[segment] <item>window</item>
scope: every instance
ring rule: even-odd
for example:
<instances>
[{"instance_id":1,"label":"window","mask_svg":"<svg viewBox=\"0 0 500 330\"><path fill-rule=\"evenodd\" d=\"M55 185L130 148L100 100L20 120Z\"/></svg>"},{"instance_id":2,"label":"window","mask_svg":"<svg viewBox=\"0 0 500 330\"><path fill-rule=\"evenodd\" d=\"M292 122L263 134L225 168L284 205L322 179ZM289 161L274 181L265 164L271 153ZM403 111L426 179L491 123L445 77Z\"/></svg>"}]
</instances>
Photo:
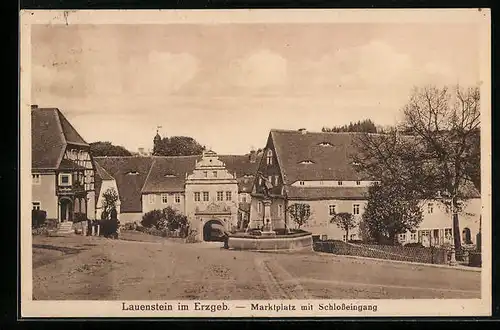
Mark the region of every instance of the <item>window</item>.
<instances>
[{"instance_id":1,"label":"window","mask_svg":"<svg viewBox=\"0 0 500 330\"><path fill-rule=\"evenodd\" d=\"M412 233L411 232L410 237L412 241L416 241L417 238L416 233Z\"/></svg>"},{"instance_id":2,"label":"window","mask_svg":"<svg viewBox=\"0 0 500 330\"><path fill-rule=\"evenodd\" d=\"M433 212L433 205L434 207L433 203L428 203L427 207L428 211L428 214L432 214Z\"/></svg>"},{"instance_id":3,"label":"window","mask_svg":"<svg viewBox=\"0 0 500 330\"><path fill-rule=\"evenodd\" d=\"M40 210L41 208L41 203L39 202L32 202L33 211L34 210Z\"/></svg>"},{"instance_id":4,"label":"window","mask_svg":"<svg viewBox=\"0 0 500 330\"><path fill-rule=\"evenodd\" d=\"M406 239L406 234L399 234L399 240L401 241L405 241Z\"/></svg>"},{"instance_id":5,"label":"window","mask_svg":"<svg viewBox=\"0 0 500 330\"><path fill-rule=\"evenodd\" d=\"M216 178L217 178L217 171L213 171L213 177Z\"/></svg>"},{"instance_id":6,"label":"window","mask_svg":"<svg viewBox=\"0 0 500 330\"><path fill-rule=\"evenodd\" d=\"M161 197L162 204L167 204L168 202L168 194L162 194Z\"/></svg>"},{"instance_id":7,"label":"window","mask_svg":"<svg viewBox=\"0 0 500 330\"><path fill-rule=\"evenodd\" d=\"M329 215L333 215L336 214L336 205L329 205Z\"/></svg>"},{"instance_id":8,"label":"window","mask_svg":"<svg viewBox=\"0 0 500 330\"><path fill-rule=\"evenodd\" d=\"M277 175L273 178L275 178L275 185L278 185L279 181L279 176Z\"/></svg>"},{"instance_id":9,"label":"window","mask_svg":"<svg viewBox=\"0 0 500 330\"><path fill-rule=\"evenodd\" d=\"M346 242L346 235L344 234L342 238L343 241Z\"/></svg>"},{"instance_id":10,"label":"window","mask_svg":"<svg viewBox=\"0 0 500 330\"><path fill-rule=\"evenodd\" d=\"M360 186L359 185L362 183L360 181L356 181L356 185Z\"/></svg>"},{"instance_id":11,"label":"window","mask_svg":"<svg viewBox=\"0 0 500 330\"><path fill-rule=\"evenodd\" d=\"M350 237L351 242L353 240L355 240L356 236L356 234L351 234Z\"/></svg>"},{"instance_id":12,"label":"window","mask_svg":"<svg viewBox=\"0 0 500 330\"><path fill-rule=\"evenodd\" d=\"M176 194L174 195L175 203L179 204L181 201L180 194Z\"/></svg>"},{"instance_id":13,"label":"window","mask_svg":"<svg viewBox=\"0 0 500 330\"><path fill-rule=\"evenodd\" d=\"M278 207L278 217L282 217L283 215L283 205L279 204Z\"/></svg>"},{"instance_id":14,"label":"window","mask_svg":"<svg viewBox=\"0 0 500 330\"><path fill-rule=\"evenodd\" d=\"M231 201L232 199L232 192L230 191L226 191L226 201Z\"/></svg>"},{"instance_id":15,"label":"window","mask_svg":"<svg viewBox=\"0 0 500 330\"><path fill-rule=\"evenodd\" d=\"M262 211L262 204L263 203L259 202L257 204L257 209L258 213L261 213Z\"/></svg>"},{"instance_id":16,"label":"window","mask_svg":"<svg viewBox=\"0 0 500 330\"><path fill-rule=\"evenodd\" d=\"M342 181L338 181L338 186L342 186L343 182Z\"/></svg>"},{"instance_id":17,"label":"window","mask_svg":"<svg viewBox=\"0 0 500 330\"><path fill-rule=\"evenodd\" d=\"M201 199L200 192L195 192L194 195L194 200L199 202Z\"/></svg>"},{"instance_id":18,"label":"window","mask_svg":"<svg viewBox=\"0 0 500 330\"><path fill-rule=\"evenodd\" d=\"M209 201L209 192L203 192L203 201Z\"/></svg>"},{"instance_id":19,"label":"window","mask_svg":"<svg viewBox=\"0 0 500 330\"><path fill-rule=\"evenodd\" d=\"M71 185L71 175L69 174L60 174L59 177L59 185L63 186L67 186Z\"/></svg>"},{"instance_id":20,"label":"window","mask_svg":"<svg viewBox=\"0 0 500 330\"><path fill-rule=\"evenodd\" d=\"M157 197L153 194L149 194L151 195L148 195L149 204L154 204L155 202L155 197Z\"/></svg>"},{"instance_id":21,"label":"window","mask_svg":"<svg viewBox=\"0 0 500 330\"><path fill-rule=\"evenodd\" d=\"M259 177L259 185L262 185L262 179L263 178Z\"/></svg>"},{"instance_id":22,"label":"window","mask_svg":"<svg viewBox=\"0 0 500 330\"><path fill-rule=\"evenodd\" d=\"M445 238L450 239L452 238L452 229L450 228L445 228L444 232Z\"/></svg>"},{"instance_id":23,"label":"window","mask_svg":"<svg viewBox=\"0 0 500 330\"><path fill-rule=\"evenodd\" d=\"M204 173L204 177L207 178L208 176L208 172L206 171L202 172Z\"/></svg>"},{"instance_id":24,"label":"window","mask_svg":"<svg viewBox=\"0 0 500 330\"><path fill-rule=\"evenodd\" d=\"M355 215L359 215L360 211L360 205L358 204L353 204L353 214Z\"/></svg>"},{"instance_id":25,"label":"window","mask_svg":"<svg viewBox=\"0 0 500 330\"><path fill-rule=\"evenodd\" d=\"M40 174L32 174L32 184L38 185L40 184L40 180L41 178Z\"/></svg>"},{"instance_id":26,"label":"window","mask_svg":"<svg viewBox=\"0 0 500 330\"><path fill-rule=\"evenodd\" d=\"M304 185L304 181L299 181L299 185Z\"/></svg>"},{"instance_id":27,"label":"window","mask_svg":"<svg viewBox=\"0 0 500 330\"><path fill-rule=\"evenodd\" d=\"M267 152L267 165L272 165L272 160L273 154L272 150L269 149Z\"/></svg>"},{"instance_id":28,"label":"window","mask_svg":"<svg viewBox=\"0 0 500 330\"><path fill-rule=\"evenodd\" d=\"M217 201L223 201L223 193L222 191L218 191L217 194Z\"/></svg>"}]
</instances>

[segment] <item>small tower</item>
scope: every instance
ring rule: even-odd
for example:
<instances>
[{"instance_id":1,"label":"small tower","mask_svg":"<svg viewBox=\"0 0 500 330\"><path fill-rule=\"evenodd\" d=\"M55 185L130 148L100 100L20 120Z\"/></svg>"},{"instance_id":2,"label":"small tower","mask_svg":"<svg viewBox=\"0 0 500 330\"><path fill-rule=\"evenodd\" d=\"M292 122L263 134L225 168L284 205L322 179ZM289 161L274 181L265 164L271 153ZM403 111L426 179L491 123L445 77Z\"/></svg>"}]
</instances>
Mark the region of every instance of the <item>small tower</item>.
<instances>
[{"instance_id":1,"label":"small tower","mask_svg":"<svg viewBox=\"0 0 500 330\"><path fill-rule=\"evenodd\" d=\"M159 147L162 139L159 133L159 128L160 130L161 126L157 126L157 129L156 134L153 140L153 154L155 154Z\"/></svg>"}]
</instances>

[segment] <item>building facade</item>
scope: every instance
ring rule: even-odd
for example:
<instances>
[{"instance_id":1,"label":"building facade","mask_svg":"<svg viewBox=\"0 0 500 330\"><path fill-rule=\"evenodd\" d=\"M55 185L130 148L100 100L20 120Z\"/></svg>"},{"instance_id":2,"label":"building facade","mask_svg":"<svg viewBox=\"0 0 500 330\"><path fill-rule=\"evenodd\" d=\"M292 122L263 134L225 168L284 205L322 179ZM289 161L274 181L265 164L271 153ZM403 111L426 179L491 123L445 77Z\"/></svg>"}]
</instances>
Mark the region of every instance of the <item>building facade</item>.
<instances>
[{"instance_id":1,"label":"building facade","mask_svg":"<svg viewBox=\"0 0 500 330\"><path fill-rule=\"evenodd\" d=\"M90 147L64 116L58 108L40 108L32 106L31 114L32 122L32 205L34 209L47 211L47 219L52 219L61 222L71 222L79 215L84 216L89 219L95 219L95 190L94 186L95 174L95 167L90 152Z\"/></svg>"},{"instance_id":2,"label":"building facade","mask_svg":"<svg viewBox=\"0 0 500 330\"><path fill-rule=\"evenodd\" d=\"M280 130L272 130L269 135L265 149L257 170L252 193L252 201L250 211L250 228L261 228L270 225L272 229L294 228L298 227L288 212L289 206L298 203L307 205L309 219L301 228L324 238L348 241L362 239L359 227L350 230L349 236L335 224L330 222L335 213L347 212L352 214L359 225L367 203L368 187L378 181L357 171L351 157L358 151L354 140L357 133L335 133ZM441 245L453 238L450 232L452 221L451 214L440 200L434 201L422 201L423 221L415 232L402 233L397 237L401 244L419 242L425 245ZM469 188L466 202L459 215L463 242L475 245L476 235L479 231L481 204L479 192Z\"/></svg>"}]
</instances>

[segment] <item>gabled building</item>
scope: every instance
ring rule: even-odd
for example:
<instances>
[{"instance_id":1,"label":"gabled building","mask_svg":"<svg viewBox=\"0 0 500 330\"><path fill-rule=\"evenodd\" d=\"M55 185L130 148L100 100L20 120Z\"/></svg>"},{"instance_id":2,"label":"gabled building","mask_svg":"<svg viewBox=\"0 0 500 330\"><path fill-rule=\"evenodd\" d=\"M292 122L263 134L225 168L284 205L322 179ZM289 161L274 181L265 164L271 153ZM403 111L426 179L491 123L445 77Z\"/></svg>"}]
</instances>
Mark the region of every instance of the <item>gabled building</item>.
<instances>
[{"instance_id":1,"label":"gabled building","mask_svg":"<svg viewBox=\"0 0 500 330\"><path fill-rule=\"evenodd\" d=\"M32 200L33 208L47 211L47 219L55 219L59 222L72 222L77 213L83 213L90 219L95 219L95 196L94 177L95 169L90 152L90 146L79 134L58 108L38 108L35 104L31 110L32 140Z\"/></svg>"},{"instance_id":2,"label":"gabled building","mask_svg":"<svg viewBox=\"0 0 500 330\"><path fill-rule=\"evenodd\" d=\"M114 156L109 157L95 157L94 160L99 165L115 180L120 200L120 208L119 219L121 223L136 222L140 222L143 213L141 191L155 157Z\"/></svg>"},{"instance_id":3,"label":"gabled building","mask_svg":"<svg viewBox=\"0 0 500 330\"><path fill-rule=\"evenodd\" d=\"M95 160L116 182L121 205L119 218L121 223L133 222L140 223L144 214L153 210L161 210L167 207L171 207L186 215L198 231L201 240L210 228L204 228L207 222L223 226L227 229L236 226L242 227L249 222L249 214L251 199L251 190L254 178L254 174L261 155L254 151L247 155L219 155L208 150L203 155L185 156L120 157L96 157Z\"/></svg>"},{"instance_id":4,"label":"gabled building","mask_svg":"<svg viewBox=\"0 0 500 330\"><path fill-rule=\"evenodd\" d=\"M120 200L118 192L118 188L115 180L99 163L95 162L95 169L96 167L95 178L96 214L96 219L101 219L101 215L104 210L105 196L106 192L110 191L114 191L117 195L118 199L116 203L116 210L119 215L121 211L120 206Z\"/></svg>"},{"instance_id":5,"label":"gabled building","mask_svg":"<svg viewBox=\"0 0 500 330\"><path fill-rule=\"evenodd\" d=\"M348 238L345 233L330 221L334 213L347 212L352 213L359 224L367 202L367 197L369 186L376 182L378 178L372 178L357 171L356 166L351 157L358 152L355 141L356 133L309 132L303 129L297 131L289 130L271 130L256 175L252 191L252 201L250 213L250 228L260 228L270 223L273 228L292 228L296 225L286 210L294 203L306 204L309 209L310 216L303 228L317 235L333 239L356 240L361 238L358 229L351 230ZM428 244L442 244L451 230L451 216L439 201L422 201L424 219L416 233L403 233L398 237L402 243L413 242L428 242ZM479 230L479 222L481 206L479 191L469 187L466 191L467 204L460 216L463 233L463 240L474 243L475 235Z\"/></svg>"}]
</instances>

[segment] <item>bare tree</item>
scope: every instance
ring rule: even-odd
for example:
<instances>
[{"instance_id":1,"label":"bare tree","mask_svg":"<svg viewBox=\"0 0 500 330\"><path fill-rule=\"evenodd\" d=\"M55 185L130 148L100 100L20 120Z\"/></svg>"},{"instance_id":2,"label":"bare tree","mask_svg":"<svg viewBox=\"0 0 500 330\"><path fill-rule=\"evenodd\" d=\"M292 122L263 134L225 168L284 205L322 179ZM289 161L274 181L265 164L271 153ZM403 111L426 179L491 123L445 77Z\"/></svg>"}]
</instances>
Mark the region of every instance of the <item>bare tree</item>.
<instances>
[{"instance_id":1,"label":"bare tree","mask_svg":"<svg viewBox=\"0 0 500 330\"><path fill-rule=\"evenodd\" d=\"M311 214L310 209L310 205L305 203L294 203L288 207L288 213L292 218L297 225L299 229L307 222Z\"/></svg>"},{"instance_id":2,"label":"bare tree","mask_svg":"<svg viewBox=\"0 0 500 330\"><path fill-rule=\"evenodd\" d=\"M350 230L355 228L356 226L356 221L353 215L353 214L346 212L341 212L333 215L331 219L331 223L335 223L338 227L346 232L346 241L350 240L349 239L349 232Z\"/></svg>"},{"instance_id":3,"label":"bare tree","mask_svg":"<svg viewBox=\"0 0 500 330\"><path fill-rule=\"evenodd\" d=\"M463 196L461 188L472 182L478 187L480 172L479 168L480 158L479 147L480 127L480 95L478 86L465 89L457 85L451 92L447 87L439 88L428 86L423 88L414 88L408 102L402 110L404 118L397 128L387 134L380 135L366 134L360 135L357 143L361 151L354 159L360 170L389 184L404 183L406 188L404 192L409 197L424 199L435 198L438 192L447 192L453 213L453 232L455 249L461 247L458 212L460 199L469 196Z\"/></svg>"}]
</instances>

